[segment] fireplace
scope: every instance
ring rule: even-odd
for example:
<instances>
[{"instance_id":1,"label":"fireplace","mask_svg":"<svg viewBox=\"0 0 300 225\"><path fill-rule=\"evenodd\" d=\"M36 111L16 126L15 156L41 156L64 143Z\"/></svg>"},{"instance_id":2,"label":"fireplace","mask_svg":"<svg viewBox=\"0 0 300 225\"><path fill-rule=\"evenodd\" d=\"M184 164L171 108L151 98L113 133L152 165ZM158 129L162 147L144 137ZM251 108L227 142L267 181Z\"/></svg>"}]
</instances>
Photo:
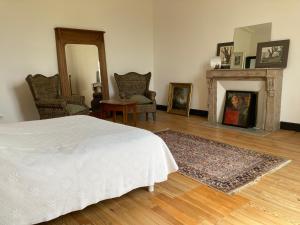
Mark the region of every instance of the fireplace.
<instances>
[{"instance_id":1,"label":"fireplace","mask_svg":"<svg viewBox=\"0 0 300 225\"><path fill-rule=\"evenodd\" d=\"M223 120L223 113L225 101L225 95L228 90L246 91L257 92L257 105L256 122L255 127L259 129L270 131L274 131L280 129L280 111L281 101L282 79L283 74L281 69L247 69L245 70L211 70L207 71L208 91L209 91L208 106L209 115L208 119L209 123L214 124L218 123L221 124Z\"/></svg>"}]
</instances>

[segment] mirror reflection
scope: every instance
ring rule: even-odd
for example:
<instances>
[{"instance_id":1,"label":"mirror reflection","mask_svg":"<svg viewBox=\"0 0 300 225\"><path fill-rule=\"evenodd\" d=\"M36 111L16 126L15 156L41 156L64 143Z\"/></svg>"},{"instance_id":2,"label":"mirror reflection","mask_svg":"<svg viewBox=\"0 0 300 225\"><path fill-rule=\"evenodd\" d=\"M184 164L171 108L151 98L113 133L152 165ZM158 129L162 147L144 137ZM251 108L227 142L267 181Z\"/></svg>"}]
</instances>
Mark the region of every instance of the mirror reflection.
<instances>
[{"instance_id":1,"label":"mirror reflection","mask_svg":"<svg viewBox=\"0 0 300 225\"><path fill-rule=\"evenodd\" d=\"M89 107L91 107L91 102L93 98L93 87L98 84L99 86L101 81L100 78L100 66L99 61L98 50L97 46L91 45L71 44L67 44L65 48L66 52L66 58L67 68L69 76L70 85L72 94L85 96L85 104Z\"/></svg>"},{"instance_id":2,"label":"mirror reflection","mask_svg":"<svg viewBox=\"0 0 300 225\"><path fill-rule=\"evenodd\" d=\"M264 23L266 24L262 24L256 25L237 28L236 27L234 34L234 51L237 52L243 52L245 57L252 56L256 56L257 47L257 43L262 42L266 42L271 41L271 35L272 23Z\"/></svg>"}]
</instances>

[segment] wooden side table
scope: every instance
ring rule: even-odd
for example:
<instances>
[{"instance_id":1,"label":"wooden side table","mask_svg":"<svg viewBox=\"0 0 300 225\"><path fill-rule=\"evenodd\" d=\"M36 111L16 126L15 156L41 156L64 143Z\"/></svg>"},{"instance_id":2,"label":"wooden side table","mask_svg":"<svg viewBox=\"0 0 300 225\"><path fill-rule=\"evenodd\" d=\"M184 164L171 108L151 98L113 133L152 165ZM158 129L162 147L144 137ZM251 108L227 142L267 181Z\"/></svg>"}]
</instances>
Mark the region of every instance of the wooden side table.
<instances>
[{"instance_id":1,"label":"wooden side table","mask_svg":"<svg viewBox=\"0 0 300 225\"><path fill-rule=\"evenodd\" d=\"M101 108L105 114L111 112L113 113L113 121L116 122L116 113L118 112L122 112L123 114L123 123L126 124L127 124L128 120L128 113L132 113L133 114L134 124L136 127L136 102L127 100L103 100L99 103L101 103Z\"/></svg>"}]
</instances>

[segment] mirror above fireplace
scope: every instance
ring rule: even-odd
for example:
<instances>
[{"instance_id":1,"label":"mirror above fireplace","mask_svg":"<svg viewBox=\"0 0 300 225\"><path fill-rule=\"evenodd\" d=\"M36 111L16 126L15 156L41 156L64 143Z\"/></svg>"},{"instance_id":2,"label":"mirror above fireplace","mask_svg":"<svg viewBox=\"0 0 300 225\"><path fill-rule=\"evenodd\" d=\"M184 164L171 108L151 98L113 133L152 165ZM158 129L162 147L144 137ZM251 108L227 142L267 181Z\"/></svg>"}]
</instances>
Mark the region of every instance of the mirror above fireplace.
<instances>
[{"instance_id":1,"label":"mirror above fireplace","mask_svg":"<svg viewBox=\"0 0 300 225\"><path fill-rule=\"evenodd\" d=\"M256 56L257 47L257 43L262 42L266 42L271 41L271 37L272 23L263 23L265 24L261 24L243 27L236 28L234 32L234 52L243 52L245 57L252 56Z\"/></svg>"}]
</instances>

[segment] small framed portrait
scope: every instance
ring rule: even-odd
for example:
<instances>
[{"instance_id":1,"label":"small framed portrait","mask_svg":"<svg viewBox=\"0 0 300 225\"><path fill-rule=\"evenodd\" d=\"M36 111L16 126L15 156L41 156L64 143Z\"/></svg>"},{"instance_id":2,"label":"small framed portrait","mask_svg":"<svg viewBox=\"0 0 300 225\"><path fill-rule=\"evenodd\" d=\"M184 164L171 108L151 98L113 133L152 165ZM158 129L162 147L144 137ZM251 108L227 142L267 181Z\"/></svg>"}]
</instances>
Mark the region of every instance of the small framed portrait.
<instances>
[{"instance_id":1,"label":"small framed portrait","mask_svg":"<svg viewBox=\"0 0 300 225\"><path fill-rule=\"evenodd\" d=\"M256 65L256 56L248 56L247 58L246 56L245 64L245 68L248 69L255 69Z\"/></svg>"},{"instance_id":2,"label":"small framed portrait","mask_svg":"<svg viewBox=\"0 0 300 225\"><path fill-rule=\"evenodd\" d=\"M258 42L257 49L256 64L256 68L286 68L287 65L289 48L290 40L282 40L280 41L275 41L259 43Z\"/></svg>"},{"instance_id":3,"label":"small framed portrait","mask_svg":"<svg viewBox=\"0 0 300 225\"><path fill-rule=\"evenodd\" d=\"M223 124L228 125L246 128L250 127L254 127L256 122L256 98L257 94L255 92L235 91L226 91L226 96L224 112L223 117Z\"/></svg>"},{"instance_id":4,"label":"small framed portrait","mask_svg":"<svg viewBox=\"0 0 300 225\"><path fill-rule=\"evenodd\" d=\"M242 52L234 52L232 55L231 64L230 68L233 69L243 69L244 67L244 53Z\"/></svg>"},{"instance_id":5,"label":"small framed portrait","mask_svg":"<svg viewBox=\"0 0 300 225\"><path fill-rule=\"evenodd\" d=\"M168 106L167 112L182 115L189 116L191 99L192 91L192 84L190 83L170 83L169 86Z\"/></svg>"},{"instance_id":6,"label":"small framed portrait","mask_svg":"<svg viewBox=\"0 0 300 225\"><path fill-rule=\"evenodd\" d=\"M234 42L227 42L225 43L219 43L217 46L217 56L220 56L221 58L221 69L230 69L232 55L234 51Z\"/></svg>"}]
</instances>

